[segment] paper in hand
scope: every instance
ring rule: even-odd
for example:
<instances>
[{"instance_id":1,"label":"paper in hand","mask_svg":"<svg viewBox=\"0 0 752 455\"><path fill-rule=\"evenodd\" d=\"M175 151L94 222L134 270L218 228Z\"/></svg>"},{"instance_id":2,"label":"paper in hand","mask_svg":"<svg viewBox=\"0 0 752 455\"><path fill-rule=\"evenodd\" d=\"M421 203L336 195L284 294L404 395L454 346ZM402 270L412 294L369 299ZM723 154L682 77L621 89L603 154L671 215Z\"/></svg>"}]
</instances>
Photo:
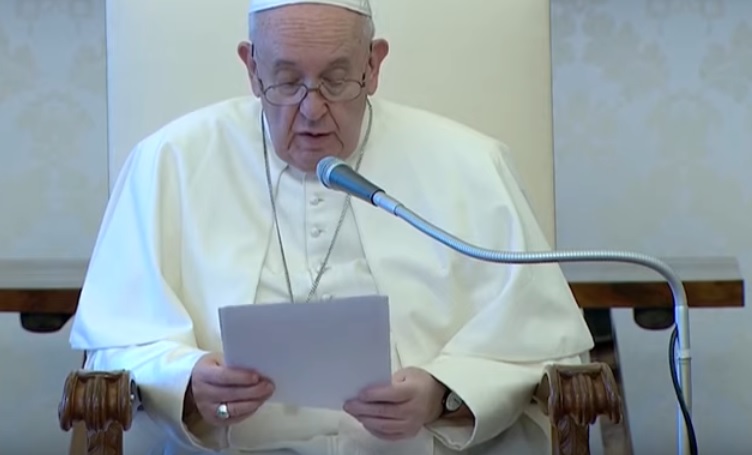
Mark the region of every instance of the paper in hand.
<instances>
[{"instance_id":1,"label":"paper in hand","mask_svg":"<svg viewBox=\"0 0 752 455\"><path fill-rule=\"evenodd\" d=\"M272 380L275 385L275 392L269 401L293 406L323 408L340 410L347 399L354 398L366 386L391 383L391 349L388 298L380 296L367 296L303 303L260 304L222 307L219 312L225 361L229 367L251 369Z\"/></svg>"}]
</instances>

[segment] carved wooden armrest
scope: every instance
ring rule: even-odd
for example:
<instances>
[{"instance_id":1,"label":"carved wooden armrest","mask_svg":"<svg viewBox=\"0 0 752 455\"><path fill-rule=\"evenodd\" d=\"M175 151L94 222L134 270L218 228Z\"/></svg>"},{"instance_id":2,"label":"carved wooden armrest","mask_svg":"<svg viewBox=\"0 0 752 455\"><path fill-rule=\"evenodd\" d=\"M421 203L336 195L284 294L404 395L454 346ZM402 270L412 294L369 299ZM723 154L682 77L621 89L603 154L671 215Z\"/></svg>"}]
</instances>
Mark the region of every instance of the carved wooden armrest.
<instances>
[{"instance_id":1,"label":"carved wooden armrest","mask_svg":"<svg viewBox=\"0 0 752 455\"><path fill-rule=\"evenodd\" d=\"M535 399L551 422L553 455L589 455L589 427L600 416L608 416L613 423L619 423L622 418L622 404L617 385L610 367L603 363L592 363L583 365L552 365L547 367L543 378L535 394Z\"/></svg>"},{"instance_id":2,"label":"carved wooden armrest","mask_svg":"<svg viewBox=\"0 0 752 455\"><path fill-rule=\"evenodd\" d=\"M67 377L58 411L58 415L61 427L64 431L68 431L79 423L85 427L87 454L92 455L123 455L123 432L129 430L140 401L135 382L128 371L103 372L79 370L71 373Z\"/></svg>"}]
</instances>

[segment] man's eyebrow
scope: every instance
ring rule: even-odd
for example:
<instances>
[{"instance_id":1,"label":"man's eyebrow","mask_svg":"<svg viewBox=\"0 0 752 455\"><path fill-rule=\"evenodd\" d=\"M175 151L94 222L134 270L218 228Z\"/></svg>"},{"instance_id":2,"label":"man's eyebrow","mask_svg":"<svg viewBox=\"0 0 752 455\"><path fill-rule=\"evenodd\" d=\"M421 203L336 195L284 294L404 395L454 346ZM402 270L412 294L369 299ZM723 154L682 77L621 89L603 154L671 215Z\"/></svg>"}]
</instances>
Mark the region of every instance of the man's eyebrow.
<instances>
[{"instance_id":1,"label":"man's eyebrow","mask_svg":"<svg viewBox=\"0 0 752 455\"><path fill-rule=\"evenodd\" d=\"M273 66L274 70L276 71L284 69L288 69L295 68L296 66L295 62L288 60L281 59L276 61L275 62Z\"/></svg>"},{"instance_id":2,"label":"man's eyebrow","mask_svg":"<svg viewBox=\"0 0 752 455\"><path fill-rule=\"evenodd\" d=\"M334 68L348 68L351 66L351 62L349 58L345 57L339 57L328 64L327 66L329 69Z\"/></svg>"},{"instance_id":3,"label":"man's eyebrow","mask_svg":"<svg viewBox=\"0 0 752 455\"><path fill-rule=\"evenodd\" d=\"M338 68L349 68L351 65L351 60L347 57L340 57L328 63L327 70ZM283 59L279 59L274 62L273 67L274 71L277 71L289 69L296 69L297 65L294 61Z\"/></svg>"}]
</instances>

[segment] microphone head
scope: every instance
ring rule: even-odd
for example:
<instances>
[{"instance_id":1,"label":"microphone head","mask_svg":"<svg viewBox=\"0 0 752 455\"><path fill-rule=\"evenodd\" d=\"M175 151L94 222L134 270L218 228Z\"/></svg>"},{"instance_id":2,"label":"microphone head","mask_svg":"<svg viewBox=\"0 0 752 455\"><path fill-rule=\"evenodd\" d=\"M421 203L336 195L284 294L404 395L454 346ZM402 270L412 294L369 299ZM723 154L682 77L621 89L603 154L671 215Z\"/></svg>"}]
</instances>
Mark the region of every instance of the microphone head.
<instances>
[{"instance_id":1,"label":"microphone head","mask_svg":"<svg viewBox=\"0 0 752 455\"><path fill-rule=\"evenodd\" d=\"M317 165L317 169L316 173L319 180L326 188L331 188L330 181L330 176L332 171L337 167L341 165L346 165L346 163L338 158L331 156L327 156L319 161Z\"/></svg>"}]
</instances>

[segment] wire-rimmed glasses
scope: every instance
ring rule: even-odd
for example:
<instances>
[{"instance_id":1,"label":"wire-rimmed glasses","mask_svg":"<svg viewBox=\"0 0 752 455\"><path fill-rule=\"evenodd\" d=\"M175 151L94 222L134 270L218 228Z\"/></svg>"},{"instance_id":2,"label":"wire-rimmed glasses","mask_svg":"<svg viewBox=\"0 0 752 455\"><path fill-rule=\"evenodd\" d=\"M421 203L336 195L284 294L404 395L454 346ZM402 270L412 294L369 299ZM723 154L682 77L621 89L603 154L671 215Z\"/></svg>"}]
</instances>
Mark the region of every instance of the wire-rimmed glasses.
<instances>
[{"instance_id":1,"label":"wire-rimmed glasses","mask_svg":"<svg viewBox=\"0 0 752 455\"><path fill-rule=\"evenodd\" d=\"M365 72L360 81L351 79L331 80L323 80L315 86L311 87L301 83L285 83L264 87L263 80L259 80L264 96L269 103L274 105L283 106L295 105L301 103L311 91L315 91L326 100L333 103L351 101L357 98L361 93L365 85Z\"/></svg>"}]
</instances>

